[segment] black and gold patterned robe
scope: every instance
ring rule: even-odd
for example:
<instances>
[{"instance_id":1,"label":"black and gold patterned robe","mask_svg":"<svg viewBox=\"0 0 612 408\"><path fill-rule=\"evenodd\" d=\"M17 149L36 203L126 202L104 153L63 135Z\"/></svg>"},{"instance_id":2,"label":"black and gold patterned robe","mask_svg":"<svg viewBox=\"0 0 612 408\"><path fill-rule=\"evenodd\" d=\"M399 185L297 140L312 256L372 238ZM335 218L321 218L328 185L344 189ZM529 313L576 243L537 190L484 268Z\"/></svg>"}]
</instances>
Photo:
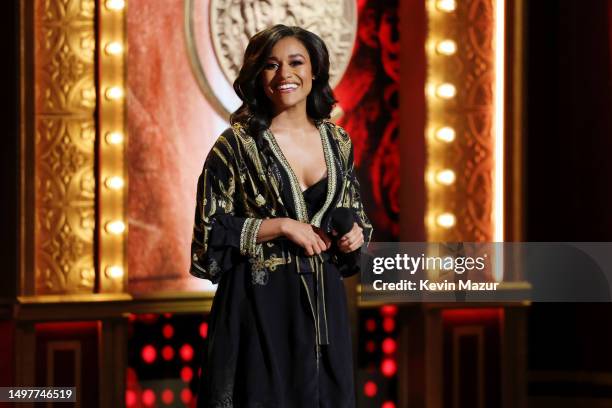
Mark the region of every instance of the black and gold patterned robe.
<instances>
[{"instance_id":1,"label":"black and gold patterned robe","mask_svg":"<svg viewBox=\"0 0 612 408\"><path fill-rule=\"evenodd\" d=\"M331 209L342 206L352 209L355 220L363 229L366 247L371 238L372 227L361 202L359 184L354 171L352 142L344 129L328 121L316 122L322 140L327 170L327 190L319 209L310 218L299 183L270 130L257 137L250 136L243 125L236 124L222 133L207 157L198 184L190 273L218 284L209 320L209 331L198 399L200 407L274 407L278 408L353 407L355 403L350 332L344 288L342 278L360 272L358 258L343 255L333 246L323 254L309 257L296 245L284 237L261 243L256 242L259 225L266 218L288 217L320 227L330 234Z\"/></svg>"}]
</instances>

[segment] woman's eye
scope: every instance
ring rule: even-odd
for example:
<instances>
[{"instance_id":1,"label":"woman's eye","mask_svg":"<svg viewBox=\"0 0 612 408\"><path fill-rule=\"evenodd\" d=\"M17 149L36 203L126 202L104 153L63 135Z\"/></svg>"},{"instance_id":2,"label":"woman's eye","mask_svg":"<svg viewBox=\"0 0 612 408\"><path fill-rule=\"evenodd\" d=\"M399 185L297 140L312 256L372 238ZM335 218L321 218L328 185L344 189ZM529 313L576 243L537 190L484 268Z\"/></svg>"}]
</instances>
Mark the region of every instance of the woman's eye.
<instances>
[{"instance_id":1,"label":"woman's eye","mask_svg":"<svg viewBox=\"0 0 612 408\"><path fill-rule=\"evenodd\" d=\"M302 61L292 61L291 64L291 66L297 66L302 64Z\"/></svg>"},{"instance_id":2,"label":"woman's eye","mask_svg":"<svg viewBox=\"0 0 612 408\"><path fill-rule=\"evenodd\" d=\"M278 65L274 63L269 63L265 65L264 68L268 70L273 69L275 69Z\"/></svg>"}]
</instances>

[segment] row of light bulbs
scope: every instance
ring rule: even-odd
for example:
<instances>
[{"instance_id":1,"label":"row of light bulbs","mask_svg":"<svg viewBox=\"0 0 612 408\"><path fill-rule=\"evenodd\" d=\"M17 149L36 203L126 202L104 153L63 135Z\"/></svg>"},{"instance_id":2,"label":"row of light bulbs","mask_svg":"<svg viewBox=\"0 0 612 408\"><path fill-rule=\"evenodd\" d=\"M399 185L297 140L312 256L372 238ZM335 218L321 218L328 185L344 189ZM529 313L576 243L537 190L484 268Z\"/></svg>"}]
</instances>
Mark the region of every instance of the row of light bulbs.
<instances>
[{"instance_id":1,"label":"row of light bulbs","mask_svg":"<svg viewBox=\"0 0 612 408\"><path fill-rule=\"evenodd\" d=\"M434 89L435 96L445 100L449 100L455 97L457 92L455 85L451 83L445 82L436 85ZM451 39L444 39L437 42L435 46L436 53L443 56L453 56L457 51L457 43ZM435 173L434 180L439 184L446 186L452 185L456 179L456 173L451 169L442 169ZM451 127L445 126L436 130L435 135L436 140L443 143L450 143L454 141L456 136L455 130ZM449 212L444 212L437 215L435 219L437 225L444 228L450 228L454 226L456 222L456 218L454 214ZM434 4L437 10L444 13L450 13L456 11L456 4L455 0L439 0Z\"/></svg>"},{"instance_id":2,"label":"row of light bulbs","mask_svg":"<svg viewBox=\"0 0 612 408\"><path fill-rule=\"evenodd\" d=\"M126 223L122 220L112 220L105 223L104 229L108 234L117 235L123 234L126 230ZM125 93L123 86L108 86L104 92L104 97L110 101L118 101L124 99ZM124 188L125 182L123 177L117 175L107 177L104 181L104 186L110 190L119 191ZM110 41L104 47L104 52L110 56L121 56L124 52L124 47L122 43L118 41ZM112 131L105 134L105 142L110 145L117 146L123 145L124 141L124 134L120 131ZM106 276L112 279L122 279L124 275L124 268L120 265L110 265L105 268ZM116 12L125 10L125 0L106 0L104 4L107 10Z\"/></svg>"}]
</instances>

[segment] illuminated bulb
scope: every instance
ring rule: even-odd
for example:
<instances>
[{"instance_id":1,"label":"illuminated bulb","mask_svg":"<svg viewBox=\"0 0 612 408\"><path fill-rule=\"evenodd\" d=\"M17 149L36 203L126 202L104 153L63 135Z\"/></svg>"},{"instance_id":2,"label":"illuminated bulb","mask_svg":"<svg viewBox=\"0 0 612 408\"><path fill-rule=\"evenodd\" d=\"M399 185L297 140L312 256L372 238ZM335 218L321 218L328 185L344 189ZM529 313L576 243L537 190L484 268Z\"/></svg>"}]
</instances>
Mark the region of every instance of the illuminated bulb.
<instances>
[{"instance_id":1,"label":"illuminated bulb","mask_svg":"<svg viewBox=\"0 0 612 408\"><path fill-rule=\"evenodd\" d=\"M457 48L457 47L456 43L452 40L448 40L439 41L436 47L436 51L440 54L450 56L448 55L452 55L456 52Z\"/></svg>"},{"instance_id":2,"label":"illuminated bulb","mask_svg":"<svg viewBox=\"0 0 612 408\"><path fill-rule=\"evenodd\" d=\"M456 177L454 171L449 169L445 169L440 171L436 173L436 177L435 178L438 183L445 185L449 185L453 183L454 183Z\"/></svg>"},{"instance_id":3,"label":"illuminated bulb","mask_svg":"<svg viewBox=\"0 0 612 408\"><path fill-rule=\"evenodd\" d=\"M122 133L117 131L113 132L111 132L106 134L106 139L107 143L115 145L123 143L124 137Z\"/></svg>"},{"instance_id":4,"label":"illuminated bulb","mask_svg":"<svg viewBox=\"0 0 612 408\"><path fill-rule=\"evenodd\" d=\"M456 3L455 0L438 0L436 4L436 8L441 11L446 12L451 12L455 11L456 7Z\"/></svg>"},{"instance_id":5,"label":"illuminated bulb","mask_svg":"<svg viewBox=\"0 0 612 408\"><path fill-rule=\"evenodd\" d=\"M126 227L124 222L120 220L116 220L114 221L108 222L105 227L106 231L109 233L117 235L122 234L125 230Z\"/></svg>"},{"instance_id":6,"label":"illuminated bulb","mask_svg":"<svg viewBox=\"0 0 612 408\"><path fill-rule=\"evenodd\" d=\"M118 190L124 187L124 181L122 177L118 176L112 176L114 177L110 177L106 178L105 183L106 187L113 190Z\"/></svg>"},{"instance_id":7,"label":"illuminated bulb","mask_svg":"<svg viewBox=\"0 0 612 408\"><path fill-rule=\"evenodd\" d=\"M122 98L124 96L124 92L122 88L118 86L114 86L107 89L105 94L108 99L115 100Z\"/></svg>"},{"instance_id":8,"label":"illuminated bulb","mask_svg":"<svg viewBox=\"0 0 612 408\"><path fill-rule=\"evenodd\" d=\"M456 89L454 85L449 83L445 83L438 85L436 89L436 95L441 98L445 99L449 99L453 98L456 94Z\"/></svg>"},{"instance_id":9,"label":"illuminated bulb","mask_svg":"<svg viewBox=\"0 0 612 408\"><path fill-rule=\"evenodd\" d=\"M117 279L122 278L124 274L124 269L120 266L115 265L111 266L106 267L106 275L110 278Z\"/></svg>"},{"instance_id":10,"label":"illuminated bulb","mask_svg":"<svg viewBox=\"0 0 612 408\"><path fill-rule=\"evenodd\" d=\"M116 41L115 41L108 43L105 48L106 53L112 55L118 55L122 53L123 51L123 47L121 43Z\"/></svg>"},{"instance_id":11,"label":"illuminated bulb","mask_svg":"<svg viewBox=\"0 0 612 408\"><path fill-rule=\"evenodd\" d=\"M110 10L117 11L121 10L125 8L125 0L107 0L105 3L106 8Z\"/></svg>"},{"instance_id":12,"label":"illuminated bulb","mask_svg":"<svg viewBox=\"0 0 612 408\"><path fill-rule=\"evenodd\" d=\"M443 213L439 215L438 216L436 220L436 221L438 225L444 228L450 228L455 225L455 216L451 213Z\"/></svg>"},{"instance_id":13,"label":"illuminated bulb","mask_svg":"<svg viewBox=\"0 0 612 408\"><path fill-rule=\"evenodd\" d=\"M454 141L456 134L455 136L455 131L453 128L449 127L442 127L436 131L436 138L439 140L443 142L449 143L453 141Z\"/></svg>"}]
</instances>

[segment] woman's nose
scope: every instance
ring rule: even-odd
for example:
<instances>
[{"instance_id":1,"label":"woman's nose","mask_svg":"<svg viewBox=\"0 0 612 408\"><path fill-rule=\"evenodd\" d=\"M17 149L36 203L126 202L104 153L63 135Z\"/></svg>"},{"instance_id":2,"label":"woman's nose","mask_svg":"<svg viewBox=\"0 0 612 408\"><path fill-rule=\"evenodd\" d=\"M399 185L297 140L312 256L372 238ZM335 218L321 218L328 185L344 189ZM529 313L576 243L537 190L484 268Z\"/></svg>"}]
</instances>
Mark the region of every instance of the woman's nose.
<instances>
[{"instance_id":1,"label":"woman's nose","mask_svg":"<svg viewBox=\"0 0 612 408\"><path fill-rule=\"evenodd\" d=\"M283 78L288 78L292 76L293 72L292 67L288 64L282 64L278 71L282 79Z\"/></svg>"}]
</instances>

